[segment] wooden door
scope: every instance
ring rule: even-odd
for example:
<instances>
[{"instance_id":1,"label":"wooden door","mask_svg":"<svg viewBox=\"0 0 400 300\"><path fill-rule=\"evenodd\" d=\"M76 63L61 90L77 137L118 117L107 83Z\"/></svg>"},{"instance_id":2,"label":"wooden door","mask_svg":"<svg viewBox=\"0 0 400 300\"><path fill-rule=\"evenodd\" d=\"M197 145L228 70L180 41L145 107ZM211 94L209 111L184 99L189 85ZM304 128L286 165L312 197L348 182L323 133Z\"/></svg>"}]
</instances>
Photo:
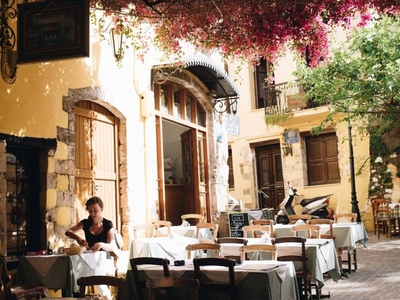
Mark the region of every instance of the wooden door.
<instances>
[{"instance_id":1,"label":"wooden door","mask_svg":"<svg viewBox=\"0 0 400 300\"><path fill-rule=\"evenodd\" d=\"M75 122L76 164L75 187L77 222L82 219L87 217L85 203L88 198L95 195L100 197L104 203L104 207L103 216L113 222L115 227L118 229L120 224L118 216L119 207L118 186L118 180L117 134L118 130L117 123L117 119L106 109L97 104L86 101L77 102L75 109L76 118Z\"/></svg>"},{"instance_id":2,"label":"wooden door","mask_svg":"<svg viewBox=\"0 0 400 300\"><path fill-rule=\"evenodd\" d=\"M258 193L260 208L274 208L275 212L279 211L279 205L284 198L284 187L282 167L281 152L278 144L276 145L267 146L256 148L257 166L258 188L268 196L268 198L264 197L262 193Z\"/></svg>"},{"instance_id":3,"label":"wooden door","mask_svg":"<svg viewBox=\"0 0 400 300\"><path fill-rule=\"evenodd\" d=\"M196 172L195 171L196 168L195 161L197 161L196 156L197 152L195 140L195 130L191 129L181 134L182 157L183 177L183 182L182 186L184 202L184 213L199 213L198 209L196 209L196 203L198 198L195 192L195 182L197 182L198 176L195 176Z\"/></svg>"}]
</instances>

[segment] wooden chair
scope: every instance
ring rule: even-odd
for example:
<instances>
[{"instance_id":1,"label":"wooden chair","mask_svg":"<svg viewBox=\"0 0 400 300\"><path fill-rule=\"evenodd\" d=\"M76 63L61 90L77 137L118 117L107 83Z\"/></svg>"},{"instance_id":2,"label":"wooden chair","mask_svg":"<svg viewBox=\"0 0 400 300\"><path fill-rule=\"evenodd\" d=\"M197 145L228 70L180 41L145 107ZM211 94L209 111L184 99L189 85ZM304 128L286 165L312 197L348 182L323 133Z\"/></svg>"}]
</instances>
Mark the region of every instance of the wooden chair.
<instances>
[{"instance_id":1,"label":"wooden chair","mask_svg":"<svg viewBox=\"0 0 400 300\"><path fill-rule=\"evenodd\" d=\"M189 219L193 219L198 222L204 222L204 220L203 215L199 214L183 214L185 215L181 215L182 222L185 221L187 221Z\"/></svg>"},{"instance_id":2,"label":"wooden chair","mask_svg":"<svg viewBox=\"0 0 400 300\"><path fill-rule=\"evenodd\" d=\"M355 213L345 212L343 213L336 213L334 216L334 223L343 223L343 221L353 223L351 222L356 222L357 214Z\"/></svg>"},{"instance_id":3,"label":"wooden chair","mask_svg":"<svg viewBox=\"0 0 400 300\"><path fill-rule=\"evenodd\" d=\"M354 273L357 269L357 252L355 248L351 254L347 249L347 260L343 260L342 257L344 250L343 248L339 247L337 251L341 270L343 270L343 263L347 263L347 267L348 273L352 273L352 267L354 264ZM346 212L344 213L338 213L334 215L334 221L335 223L339 223L344 220L346 223L346 221L355 222L357 215L356 213L352 213Z\"/></svg>"},{"instance_id":4,"label":"wooden chair","mask_svg":"<svg viewBox=\"0 0 400 300\"><path fill-rule=\"evenodd\" d=\"M234 269L235 263L233 260L224 258L195 258L193 261L194 266L195 278L199 280L200 286L200 299L209 299L210 297L208 294L211 292L225 292L230 294L230 299L235 300L238 289L236 286L235 275ZM220 266L228 268L229 274L229 284L217 283L211 282L205 279L206 275L202 275L201 268L205 266Z\"/></svg>"},{"instance_id":5,"label":"wooden chair","mask_svg":"<svg viewBox=\"0 0 400 300\"><path fill-rule=\"evenodd\" d=\"M396 219L391 216L391 209L389 205L390 204L389 200L383 199L373 199L372 202L374 210L375 218L375 226L378 237L379 240L380 236L380 233L385 234L391 239L393 230L396 234L396 227L395 220Z\"/></svg>"},{"instance_id":6,"label":"wooden chair","mask_svg":"<svg viewBox=\"0 0 400 300\"><path fill-rule=\"evenodd\" d=\"M33 285L29 286L11 286L10 282L10 278L7 271L6 261L4 256L0 254L0 293L4 292L5 299L9 300L18 300L22 299L27 300L45 298L48 294L48 288L43 286L37 286Z\"/></svg>"},{"instance_id":7,"label":"wooden chair","mask_svg":"<svg viewBox=\"0 0 400 300\"><path fill-rule=\"evenodd\" d=\"M329 231L323 234L320 234L320 238L323 239L335 239L335 237L333 233L333 221L328 219L311 219L306 222L306 225L329 225Z\"/></svg>"},{"instance_id":8,"label":"wooden chair","mask_svg":"<svg viewBox=\"0 0 400 300\"><path fill-rule=\"evenodd\" d=\"M244 246L247 245L248 241L247 239L241 238L229 237L226 237L222 238L218 238L216 242L220 245L223 244L240 244ZM222 256L225 258L231 259L240 260L240 255L226 255L222 253Z\"/></svg>"},{"instance_id":9,"label":"wooden chair","mask_svg":"<svg viewBox=\"0 0 400 300\"><path fill-rule=\"evenodd\" d=\"M325 239L330 239L335 240L335 236L333 232L333 221L329 219L311 219L306 222L307 225L329 225L329 231L323 234L320 234L320 238ZM341 254L342 256L342 251L339 246L337 249L336 247L338 257L338 261L340 269L342 275L347 277L347 275L343 273L342 259ZM313 283L311 283L311 286L315 288L317 297L317 299L320 299L321 295L321 291L320 287ZM326 297L330 297L330 295L326 295Z\"/></svg>"},{"instance_id":10,"label":"wooden chair","mask_svg":"<svg viewBox=\"0 0 400 300\"><path fill-rule=\"evenodd\" d=\"M249 245L243 246L241 248L241 261L248 259L248 257L247 253L252 252L260 252L271 253L271 260L276 260L277 258L277 248L275 245L263 244L253 244Z\"/></svg>"},{"instance_id":11,"label":"wooden chair","mask_svg":"<svg viewBox=\"0 0 400 300\"><path fill-rule=\"evenodd\" d=\"M171 233L171 229L172 223L169 221L159 220L161 221L153 221L152 224L156 225L156 227L155 231L156 237L165 236L169 236ZM166 227L167 229L167 234L164 234L159 231L160 226L161 227Z\"/></svg>"},{"instance_id":12,"label":"wooden chair","mask_svg":"<svg viewBox=\"0 0 400 300\"><path fill-rule=\"evenodd\" d=\"M180 288L178 289L185 289L188 291L186 299L197 300L199 291L199 281L196 279L192 279L181 277L176 278L170 277L161 277L157 278L153 278L149 279L146 283L146 287L148 288L149 292L149 300L155 300L155 289L164 289L168 288L172 292L174 291L170 289ZM168 298L168 300L174 300L173 296Z\"/></svg>"},{"instance_id":13,"label":"wooden chair","mask_svg":"<svg viewBox=\"0 0 400 300\"><path fill-rule=\"evenodd\" d=\"M196 238L201 242L215 242L217 238L219 225L217 224L202 222L196 224ZM211 231L212 235L212 240L206 239L201 239L201 229L208 229Z\"/></svg>"},{"instance_id":14,"label":"wooden chair","mask_svg":"<svg viewBox=\"0 0 400 300\"><path fill-rule=\"evenodd\" d=\"M77 280L77 284L79 287L79 297L81 298L85 298L86 292L86 287L96 285L103 285L112 286L116 288L116 300L123 300L124 298L124 293L125 279L111 276L96 275L94 276L82 277Z\"/></svg>"},{"instance_id":15,"label":"wooden chair","mask_svg":"<svg viewBox=\"0 0 400 300\"><path fill-rule=\"evenodd\" d=\"M146 237L155 237L156 235L156 231L157 227L155 224L151 224L147 223L149 224L143 224L137 225L133 227L134 239L140 238L138 232L143 230L145 238Z\"/></svg>"},{"instance_id":16,"label":"wooden chair","mask_svg":"<svg viewBox=\"0 0 400 300\"><path fill-rule=\"evenodd\" d=\"M316 225L310 225L307 224L303 225L294 226L291 228L292 236L295 237L296 237L299 232L307 232L307 237L310 238L321 238L320 233L320 226Z\"/></svg>"},{"instance_id":17,"label":"wooden chair","mask_svg":"<svg viewBox=\"0 0 400 300\"><path fill-rule=\"evenodd\" d=\"M296 276L298 279L299 286L302 289L300 290L304 297L304 299L308 299L311 294L311 277L308 271L306 266L307 260L305 244L306 239L303 237L280 237L272 240L275 245L279 244L288 243L298 243L301 247L301 254L297 255L291 255L279 256L279 251L277 259L279 261L286 261L301 262L301 269L296 271Z\"/></svg>"},{"instance_id":18,"label":"wooden chair","mask_svg":"<svg viewBox=\"0 0 400 300\"><path fill-rule=\"evenodd\" d=\"M243 235L246 239L248 236L249 231L251 233L251 237L254 238L261 237L263 233L269 233L270 237L271 235L271 230L269 226L261 225L246 225L248 226L243 226L242 231L243 229Z\"/></svg>"},{"instance_id":19,"label":"wooden chair","mask_svg":"<svg viewBox=\"0 0 400 300\"><path fill-rule=\"evenodd\" d=\"M200 243L196 244L190 244L186 246L187 256L189 260L191 259L191 255L192 251L206 251L211 250L215 251L215 256L218 257L220 256L220 247L222 247L218 244L210 243Z\"/></svg>"},{"instance_id":20,"label":"wooden chair","mask_svg":"<svg viewBox=\"0 0 400 300\"><path fill-rule=\"evenodd\" d=\"M133 275L138 298L139 300L143 300L144 298L143 293L143 289L147 289L146 282L146 280L141 280L140 277L138 269L139 264L140 265L156 265L161 266L163 267L163 271L164 277L170 277L169 266L169 260L165 258L147 257L140 257L136 258L132 258L130 259L130 263L132 270Z\"/></svg>"},{"instance_id":21,"label":"wooden chair","mask_svg":"<svg viewBox=\"0 0 400 300\"><path fill-rule=\"evenodd\" d=\"M274 228L275 222L272 220L262 219L258 219L260 220L251 220L250 226L251 225L260 225L269 226L270 228L270 237L273 238L274 236Z\"/></svg>"},{"instance_id":22,"label":"wooden chair","mask_svg":"<svg viewBox=\"0 0 400 300\"><path fill-rule=\"evenodd\" d=\"M292 215L288 216L289 220L289 224L294 224L299 220L303 220L305 223L308 219L309 221L312 217L311 215L307 215L302 214L298 215Z\"/></svg>"}]
</instances>

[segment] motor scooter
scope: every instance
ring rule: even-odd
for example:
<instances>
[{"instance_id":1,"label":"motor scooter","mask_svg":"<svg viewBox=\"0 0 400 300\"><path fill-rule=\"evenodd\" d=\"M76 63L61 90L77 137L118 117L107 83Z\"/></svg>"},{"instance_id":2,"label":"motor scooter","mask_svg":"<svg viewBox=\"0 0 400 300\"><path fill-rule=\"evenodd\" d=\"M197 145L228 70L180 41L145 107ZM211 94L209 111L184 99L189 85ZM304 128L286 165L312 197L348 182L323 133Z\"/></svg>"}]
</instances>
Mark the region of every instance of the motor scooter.
<instances>
[{"instance_id":1,"label":"motor scooter","mask_svg":"<svg viewBox=\"0 0 400 300\"><path fill-rule=\"evenodd\" d=\"M300 203L302 207L302 214L310 215L314 218L324 219L328 218L329 212L327 208L331 194L329 195L319 196L312 198L307 199L303 199ZM289 216L296 214L293 208L292 204L294 199L297 194L297 190L289 186L288 196L284 198L284 199L280 205L280 210L277 214L276 223L287 224L289 223Z\"/></svg>"}]
</instances>

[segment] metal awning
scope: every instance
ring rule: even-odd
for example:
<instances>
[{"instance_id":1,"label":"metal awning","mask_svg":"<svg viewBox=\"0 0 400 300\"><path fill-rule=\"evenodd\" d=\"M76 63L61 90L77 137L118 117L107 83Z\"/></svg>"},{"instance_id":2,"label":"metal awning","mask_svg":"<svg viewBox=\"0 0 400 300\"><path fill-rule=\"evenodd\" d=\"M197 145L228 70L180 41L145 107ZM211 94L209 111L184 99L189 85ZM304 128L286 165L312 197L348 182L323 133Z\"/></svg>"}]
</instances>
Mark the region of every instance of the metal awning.
<instances>
[{"instance_id":1,"label":"metal awning","mask_svg":"<svg viewBox=\"0 0 400 300\"><path fill-rule=\"evenodd\" d=\"M184 61L186 64L186 69L188 70L201 80L214 96L215 99L226 99L239 98L239 92L226 72L221 66L216 63L210 58L202 54L194 54L190 55L184 56Z\"/></svg>"}]
</instances>

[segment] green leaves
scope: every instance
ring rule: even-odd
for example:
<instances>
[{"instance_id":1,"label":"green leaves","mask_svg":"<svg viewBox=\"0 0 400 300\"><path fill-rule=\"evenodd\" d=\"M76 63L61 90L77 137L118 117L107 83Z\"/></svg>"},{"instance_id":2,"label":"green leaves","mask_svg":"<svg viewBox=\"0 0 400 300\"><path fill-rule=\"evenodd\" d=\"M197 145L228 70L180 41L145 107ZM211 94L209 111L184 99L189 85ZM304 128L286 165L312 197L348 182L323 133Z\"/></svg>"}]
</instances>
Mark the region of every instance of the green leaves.
<instances>
[{"instance_id":1,"label":"green leaves","mask_svg":"<svg viewBox=\"0 0 400 300\"><path fill-rule=\"evenodd\" d=\"M399 124L400 101L400 19L395 17L382 16L374 22L372 26L357 29L340 48L333 49L327 63L313 69L301 66L295 74L298 78L302 78L302 82L311 88L307 91L307 97L322 103L330 101L333 110L332 114L346 113L353 119L364 119L368 116L369 128L377 126L390 128Z\"/></svg>"}]
</instances>

